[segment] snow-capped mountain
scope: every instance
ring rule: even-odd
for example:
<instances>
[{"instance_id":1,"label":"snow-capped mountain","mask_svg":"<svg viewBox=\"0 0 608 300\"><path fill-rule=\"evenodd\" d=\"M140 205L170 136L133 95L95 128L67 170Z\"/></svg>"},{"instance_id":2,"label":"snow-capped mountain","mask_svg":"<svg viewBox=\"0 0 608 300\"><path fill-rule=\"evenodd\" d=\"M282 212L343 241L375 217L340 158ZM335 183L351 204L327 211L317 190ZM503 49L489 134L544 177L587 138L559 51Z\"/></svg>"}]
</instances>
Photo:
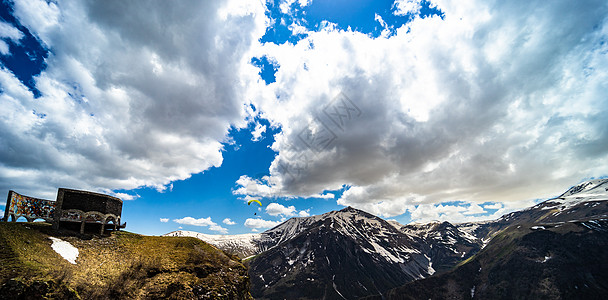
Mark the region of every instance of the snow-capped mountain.
<instances>
[{"instance_id":1,"label":"snow-capped mountain","mask_svg":"<svg viewBox=\"0 0 608 300\"><path fill-rule=\"evenodd\" d=\"M519 226L533 224L538 224L538 226L551 226L568 222L598 218L604 218L608 217L608 179L597 179L578 184L572 187L561 195L555 198L547 200L536 205L523 210L506 214L497 220L473 223L469 223L457 224L456 226L462 230L468 232L480 240L485 244L496 234L510 226L517 225Z\"/></svg>"},{"instance_id":2,"label":"snow-capped mountain","mask_svg":"<svg viewBox=\"0 0 608 300\"><path fill-rule=\"evenodd\" d=\"M257 298L297 298L305 295L312 299L326 298L331 299L351 299L384 291L400 284L432 275L435 271L429 258L425 253L430 249L420 240L403 233L384 220L362 211L349 207L344 209L309 218L299 218L291 223L287 222L269 230L280 243L252 259L249 272L252 286L252 295ZM296 224L300 230L292 230Z\"/></svg>"},{"instance_id":3,"label":"snow-capped mountain","mask_svg":"<svg viewBox=\"0 0 608 300\"><path fill-rule=\"evenodd\" d=\"M497 220L478 223L456 224L460 231L469 232L484 243L485 247L457 268L439 275L409 283L368 299L507 299L605 299L608 294L608 235L608 179L600 179L582 183L573 187L558 197L543 202L524 210L507 214Z\"/></svg>"}]
</instances>

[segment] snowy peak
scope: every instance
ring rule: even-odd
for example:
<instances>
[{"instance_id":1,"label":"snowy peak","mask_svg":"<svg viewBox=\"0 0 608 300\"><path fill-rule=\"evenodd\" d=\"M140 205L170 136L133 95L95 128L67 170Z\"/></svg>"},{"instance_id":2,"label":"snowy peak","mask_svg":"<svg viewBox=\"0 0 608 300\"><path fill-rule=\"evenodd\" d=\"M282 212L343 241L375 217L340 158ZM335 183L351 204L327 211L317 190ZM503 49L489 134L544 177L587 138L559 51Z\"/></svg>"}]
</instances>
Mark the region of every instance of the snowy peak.
<instances>
[{"instance_id":1,"label":"snowy peak","mask_svg":"<svg viewBox=\"0 0 608 300\"><path fill-rule=\"evenodd\" d=\"M312 298L342 299L340 298L354 299L373 293L379 293L393 286L409 281L427 277L435 272L432 262L426 254L427 246L401 232L385 220L360 210L348 207L341 210L329 212L323 215L301 218L293 218L261 234L280 243L252 259L250 263L250 271L252 283L252 295L257 298L297 298L305 294ZM293 282L300 283L294 286Z\"/></svg>"},{"instance_id":2,"label":"snowy peak","mask_svg":"<svg viewBox=\"0 0 608 300\"><path fill-rule=\"evenodd\" d=\"M567 211L572 212L581 207L581 205L594 207L600 205L602 201L608 201L608 179L597 179L585 182L584 182L572 187L558 197L541 203L529 209L553 210L556 209L560 211L555 214L560 214Z\"/></svg>"},{"instance_id":3,"label":"snowy peak","mask_svg":"<svg viewBox=\"0 0 608 300\"><path fill-rule=\"evenodd\" d=\"M575 197L576 198L586 198L590 201L597 200L608 200L608 179L594 179L596 180L587 181L572 187L557 198L567 199Z\"/></svg>"}]
</instances>

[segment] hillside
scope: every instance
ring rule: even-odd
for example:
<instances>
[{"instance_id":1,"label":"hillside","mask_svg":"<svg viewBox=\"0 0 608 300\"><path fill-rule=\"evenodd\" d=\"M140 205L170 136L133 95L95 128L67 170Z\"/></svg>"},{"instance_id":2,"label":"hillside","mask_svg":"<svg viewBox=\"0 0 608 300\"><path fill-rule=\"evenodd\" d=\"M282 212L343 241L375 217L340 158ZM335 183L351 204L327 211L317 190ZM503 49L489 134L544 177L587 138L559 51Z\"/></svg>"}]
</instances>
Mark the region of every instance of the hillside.
<instances>
[{"instance_id":1,"label":"hillside","mask_svg":"<svg viewBox=\"0 0 608 300\"><path fill-rule=\"evenodd\" d=\"M454 271L425 279L412 282L389 291L382 296L369 297L368 299L604 299L608 292L608 251L605 250L608 245L608 220L588 220L582 221L568 222L558 226L537 226L526 224L510 227L497 235L492 240L480 253Z\"/></svg>"},{"instance_id":2,"label":"hillside","mask_svg":"<svg viewBox=\"0 0 608 300\"><path fill-rule=\"evenodd\" d=\"M558 197L545 201L527 209L507 214L497 220L478 223L457 224L462 230L466 229L479 240L488 242L484 248L475 255L460 264L452 271L409 283L368 299L586 299L605 299L608 294L608 230L608 179L599 179L582 183L573 187Z\"/></svg>"},{"instance_id":3,"label":"hillside","mask_svg":"<svg viewBox=\"0 0 608 300\"><path fill-rule=\"evenodd\" d=\"M65 231L53 232L47 223L8 223L0 222L0 295L10 295L10 299L39 299L43 298L64 299L131 299L154 298L179 299L251 299L249 292L249 280L246 269L239 260L198 239L187 237L164 237L144 236L122 231L104 237L94 236L78 236L74 233ZM51 236L68 242L79 250L75 265L69 262L52 249Z\"/></svg>"}]
</instances>

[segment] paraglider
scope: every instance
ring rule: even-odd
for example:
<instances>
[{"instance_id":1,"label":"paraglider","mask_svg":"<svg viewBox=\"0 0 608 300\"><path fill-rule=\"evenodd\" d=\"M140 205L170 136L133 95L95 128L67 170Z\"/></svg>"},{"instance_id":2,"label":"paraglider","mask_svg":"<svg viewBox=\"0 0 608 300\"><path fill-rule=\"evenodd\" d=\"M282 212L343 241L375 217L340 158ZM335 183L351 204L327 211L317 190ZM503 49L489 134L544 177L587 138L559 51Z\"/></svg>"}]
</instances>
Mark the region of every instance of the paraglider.
<instances>
[{"instance_id":1,"label":"paraglider","mask_svg":"<svg viewBox=\"0 0 608 300\"><path fill-rule=\"evenodd\" d=\"M259 200L253 199L248 201L248 205L251 205L252 202L258 203L260 206L261 208L262 204ZM257 215L257 213L254 213L254 215Z\"/></svg>"},{"instance_id":2,"label":"paraglider","mask_svg":"<svg viewBox=\"0 0 608 300\"><path fill-rule=\"evenodd\" d=\"M248 205L249 205L253 202L258 203L261 207L262 205L262 204L259 200L253 199L248 201Z\"/></svg>"}]
</instances>

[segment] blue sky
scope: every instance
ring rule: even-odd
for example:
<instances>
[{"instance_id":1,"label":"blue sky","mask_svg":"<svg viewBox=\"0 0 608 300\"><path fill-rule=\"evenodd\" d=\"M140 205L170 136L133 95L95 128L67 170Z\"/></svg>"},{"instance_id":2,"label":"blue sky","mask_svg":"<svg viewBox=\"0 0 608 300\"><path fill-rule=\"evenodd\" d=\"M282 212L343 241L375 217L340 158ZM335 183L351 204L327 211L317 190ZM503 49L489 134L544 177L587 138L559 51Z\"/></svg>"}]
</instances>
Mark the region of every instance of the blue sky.
<instances>
[{"instance_id":1,"label":"blue sky","mask_svg":"<svg viewBox=\"0 0 608 300\"><path fill-rule=\"evenodd\" d=\"M351 206L403 223L442 220L460 222L492 218L555 196L581 181L608 175L608 124L606 120L608 6L600 0L583 6L564 1L545 3L486 1L459 3L407 0L385 1L206 1L202 3L123 3L119 1L57 3L37 1L2 1L0 9L0 191L12 190L31 196L53 199L59 186L112 194L124 199L123 218L132 232L156 235L183 228L211 234L261 232L291 217L314 215ZM261 199L263 208L246 205L248 199Z\"/></svg>"}]
</instances>

